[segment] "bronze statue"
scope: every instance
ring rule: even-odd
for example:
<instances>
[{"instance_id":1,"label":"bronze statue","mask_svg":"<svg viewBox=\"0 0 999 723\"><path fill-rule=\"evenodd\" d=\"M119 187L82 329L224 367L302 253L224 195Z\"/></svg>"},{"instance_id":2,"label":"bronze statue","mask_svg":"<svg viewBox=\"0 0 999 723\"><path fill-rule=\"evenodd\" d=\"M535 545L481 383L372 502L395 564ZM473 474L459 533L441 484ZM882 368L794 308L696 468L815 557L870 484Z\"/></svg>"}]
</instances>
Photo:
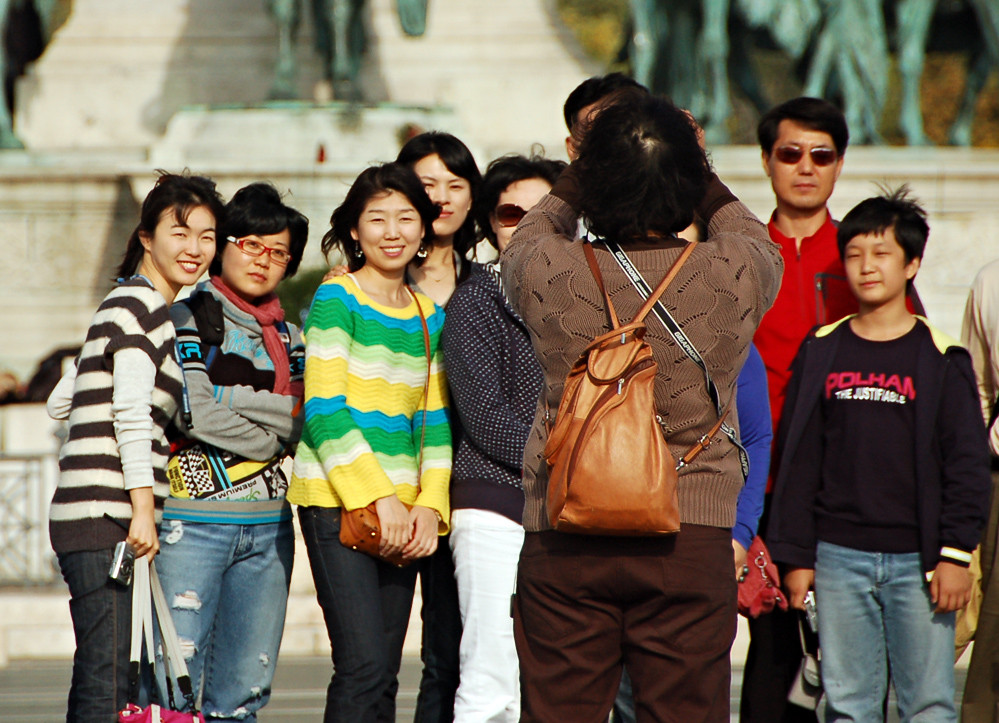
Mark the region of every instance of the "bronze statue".
<instances>
[{"instance_id":1,"label":"bronze statue","mask_svg":"<svg viewBox=\"0 0 999 723\"><path fill-rule=\"evenodd\" d=\"M708 141L721 144L728 140L727 121L731 111L727 67L729 49L727 27L730 0L630 0L632 27L629 50L634 78L654 92L668 94L674 103L689 110L701 123Z\"/></svg>"},{"instance_id":2,"label":"bronze statue","mask_svg":"<svg viewBox=\"0 0 999 723\"><path fill-rule=\"evenodd\" d=\"M822 0L824 21L820 30L803 92L806 96L829 97L835 77L843 97L844 112L850 129L851 139L858 144L883 142L878 129L887 94L888 50L881 0Z\"/></svg>"},{"instance_id":3,"label":"bronze statue","mask_svg":"<svg viewBox=\"0 0 999 723\"><path fill-rule=\"evenodd\" d=\"M965 86L957 115L948 132L948 142L954 145L969 146L976 102L992 69L999 67L999 5L993 0L966 0L965 4L973 11L969 23L960 23L961 3L941 3L937 0L899 0L894 4L897 27L897 51L903 89L899 123L909 145L926 145L930 143L924 131L920 99L920 85L926 50L939 33L930 33L934 17L942 23L950 17L958 23L955 39L959 49L967 50L970 56Z\"/></svg>"},{"instance_id":4,"label":"bronze statue","mask_svg":"<svg viewBox=\"0 0 999 723\"><path fill-rule=\"evenodd\" d=\"M363 15L365 0L311 0L315 34L315 50L323 61L325 79L330 83L334 99L359 102L363 96L359 83L360 68L367 41ZM270 96L274 99L289 99L297 97L296 83L297 65L295 53L302 0L268 0L267 6L278 27L278 50ZM397 11L402 31L409 36L422 36L426 31L427 0L397 0Z\"/></svg>"},{"instance_id":5,"label":"bronze statue","mask_svg":"<svg viewBox=\"0 0 999 723\"><path fill-rule=\"evenodd\" d=\"M952 144L969 145L975 104L991 69L999 67L999 3L994 0L630 0L631 24L627 46L634 78L656 92L665 93L699 118L711 143L723 142L728 138L727 123L732 108L729 96L729 80L734 80L761 113L770 107L752 70L747 28L766 30L775 44L791 58L807 62L803 93L809 95L840 98L856 143L883 143L879 128L886 102L889 66L889 40L893 38L903 85L899 123L910 146L929 143L924 133L920 101L920 84L927 45L942 35L933 21L959 23L959 48L971 56L961 107L947 137ZM891 33L885 25L885 16L896 25ZM970 20L959 12L971 8L974 12Z\"/></svg>"}]
</instances>

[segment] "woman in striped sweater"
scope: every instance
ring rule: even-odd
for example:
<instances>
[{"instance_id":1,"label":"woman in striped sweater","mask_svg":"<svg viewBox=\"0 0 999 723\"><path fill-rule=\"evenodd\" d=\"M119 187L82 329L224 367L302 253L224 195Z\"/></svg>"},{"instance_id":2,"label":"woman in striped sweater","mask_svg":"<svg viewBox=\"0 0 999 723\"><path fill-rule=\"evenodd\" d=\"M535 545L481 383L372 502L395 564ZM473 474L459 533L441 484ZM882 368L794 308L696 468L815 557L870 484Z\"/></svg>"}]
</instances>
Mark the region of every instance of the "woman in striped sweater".
<instances>
[{"instance_id":1,"label":"woman in striped sweater","mask_svg":"<svg viewBox=\"0 0 999 723\"><path fill-rule=\"evenodd\" d=\"M406 267L423 244L429 243L437 211L411 170L397 163L364 170L334 213L322 246L325 254L336 248L347 258L351 273L325 281L317 291L306 324L305 423L287 499L299 506L299 516L320 603L332 645L335 671L327 693L325 721L394 721L398 672L415 584L415 566L400 568L344 547L339 541L341 509L353 510L374 503L382 530L382 552L416 560L434 553L438 535L447 532L451 442L439 342L444 313L429 298L414 292L405 284ZM425 346L425 334L429 336L429 359Z\"/></svg>"},{"instance_id":2,"label":"woman in striped sweater","mask_svg":"<svg viewBox=\"0 0 999 723\"><path fill-rule=\"evenodd\" d=\"M50 537L71 596L70 607L77 644L66 721L111 722L128 702L128 663L131 632L131 588L108 578L116 544L125 540L137 556L153 557L159 549L156 525L168 488L166 473L168 450L166 432L180 401L184 381L175 354L175 333L167 309L182 287L194 283L206 269L215 252L216 226L224 207L212 181L202 177L162 175L143 203L139 224L129 240L118 274L123 280L105 297L94 317L77 362L76 373L67 375L49 402L54 417L68 416L68 437L60 452L60 477L50 510ZM68 408L57 408L68 384L74 385Z\"/></svg>"}]
</instances>

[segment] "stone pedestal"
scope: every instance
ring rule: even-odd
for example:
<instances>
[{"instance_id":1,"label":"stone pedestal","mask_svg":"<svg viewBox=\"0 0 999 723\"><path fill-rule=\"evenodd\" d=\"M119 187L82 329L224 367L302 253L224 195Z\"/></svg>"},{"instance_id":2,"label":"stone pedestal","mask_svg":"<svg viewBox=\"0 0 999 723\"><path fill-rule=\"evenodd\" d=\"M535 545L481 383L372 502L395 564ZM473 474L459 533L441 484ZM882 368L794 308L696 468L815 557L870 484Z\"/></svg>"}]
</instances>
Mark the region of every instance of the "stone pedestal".
<instances>
[{"instance_id":1,"label":"stone pedestal","mask_svg":"<svg viewBox=\"0 0 999 723\"><path fill-rule=\"evenodd\" d=\"M18 85L14 128L27 147L34 150L82 148L147 148L161 136L176 111L194 105L253 105L265 102L273 79L277 48L276 24L267 14L264 0L74 0L71 16ZM402 34L393 0L369 0L364 7L369 46L362 65L361 84L365 102L453 108L468 144L490 157L511 151L526 152L534 142L542 142L550 155L561 155L564 132L560 106L575 84L601 69L583 58L569 30L561 24L551 0L432 0L425 35L416 39ZM310 99L324 72L313 49L311 2L302 0L302 17L297 46L299 98ZM248 152L234 160L247 160Z\"/></svg>"},{"instance_id":2,"label":"stone pedestal","mask_svg":"<svg viewBox=\"0 0 999 723\"><path fill-rule=\"evenodd\" d=\"M157 168L238 171L258 173L291 168L300 172L310 167L356 173L369 164L394 160L409 127L440 129L459 134L461 130L459 118L451 110L394 104L352 104L335 102L321 105L307 103L284 102L249 106L199 106L182 109L171 119L164 136L152 145L149 155L149 165Z\"/></svg>"},{"instance_id":3,"label":"stone pedestal","mask_svg":"<svg viewBox=\"0 0 999 723\"><path fill-rule=\"evenodd\" d=\"M267 13L265 0L73 0L71 15L17 86L15 131L27 147L34 150L57 150L73 148L146 148L161 135L170 119L179 108L194 104L256 103L265 101L273 80L277 46L276 25ZM312 98L312 85L321 78L312 48L311 25L306 1L298 43L299 89L302 98Z\"/></svg>"}]
</instances>

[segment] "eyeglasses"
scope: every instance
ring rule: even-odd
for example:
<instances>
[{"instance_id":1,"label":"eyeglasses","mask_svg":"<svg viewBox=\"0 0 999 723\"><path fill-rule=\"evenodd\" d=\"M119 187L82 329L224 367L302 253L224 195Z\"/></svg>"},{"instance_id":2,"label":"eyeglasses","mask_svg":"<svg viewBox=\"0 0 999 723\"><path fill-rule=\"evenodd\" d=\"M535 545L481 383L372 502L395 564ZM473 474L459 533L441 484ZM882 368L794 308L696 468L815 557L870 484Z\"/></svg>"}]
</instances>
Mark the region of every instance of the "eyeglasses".
<instances>
[{"instance_id":1,"label":"eyeglasses","mask_svg":"<svg viewBox=\"0 0 999 723\"><path fill-rule=\"evenodd\" d=\"M271 261L277 265L282 266L286 266L291 261L292 257L291 253L284 249L273 247L269 247L254 239L248 238L238 239L229 235L227 238L228 242L235 244L244 254L254 257L258 257L262 255L266 252L269 256Z\"/></svg>"},{"instance_id":2,"label":"eyeglasses","mask_svg":"<svg viewBox=\"0 0 999 723\"><path fill-rule=\"evenodd\" d=\"M515 227L527 213L526 210L515 204L506 203L508 204L502 204L495 209L494 216L501 227Z\"/></svg>"},{"instance_id":3,"label":"eyeglasses","mask_svg":"<svg viewBox=\"0 0 999 723\"><path fill-rule=\"evenodd\" d=\"M809 154L812 161L816 166L827 166L832 164L837 160L838 156L836 149L825 147L814 147L809 150ZM804 150L800 147L796 146L779 146L774 151L774 155L779 162L792 165L798 163L802 158L804 154Z\"/></svg>"}]
</instances>

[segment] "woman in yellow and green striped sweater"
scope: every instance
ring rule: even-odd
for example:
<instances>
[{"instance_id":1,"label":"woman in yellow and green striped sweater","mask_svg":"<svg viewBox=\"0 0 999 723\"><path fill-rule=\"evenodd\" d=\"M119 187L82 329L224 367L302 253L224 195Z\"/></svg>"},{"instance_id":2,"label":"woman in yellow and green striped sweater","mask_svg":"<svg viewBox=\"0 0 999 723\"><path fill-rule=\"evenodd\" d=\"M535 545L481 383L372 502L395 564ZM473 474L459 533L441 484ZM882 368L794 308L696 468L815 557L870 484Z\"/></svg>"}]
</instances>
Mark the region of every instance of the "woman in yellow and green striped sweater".
<instances>
[{"instance_id":1,"label":"woman in yellow and green striped sweater","mask_svg":"<svg viewBox=\"0 0 999 723\"><path fill-rule=\"evenodd\" d=\"M400 568L345 547L339 542L341 508L356 509L374 502L382 530L382 552L417 559L434 553L438 535L447 532L451 444L446 392L439 343L445 313L428 298L405 285L405 268L422 245L430 242L437 211L412 170L397 163L364 170L331 217L331 228L322 241L324 254L336 248L347 258L350 273L326 281L318 288L306 324L305 423L287 499L299 506L299 516L320 603L332 646L335 671L327 693L325 721L394 721L396 682L417 573L414 567ZM429 385L423 322L429 335Z\"/></svg>"}]
</instances>

